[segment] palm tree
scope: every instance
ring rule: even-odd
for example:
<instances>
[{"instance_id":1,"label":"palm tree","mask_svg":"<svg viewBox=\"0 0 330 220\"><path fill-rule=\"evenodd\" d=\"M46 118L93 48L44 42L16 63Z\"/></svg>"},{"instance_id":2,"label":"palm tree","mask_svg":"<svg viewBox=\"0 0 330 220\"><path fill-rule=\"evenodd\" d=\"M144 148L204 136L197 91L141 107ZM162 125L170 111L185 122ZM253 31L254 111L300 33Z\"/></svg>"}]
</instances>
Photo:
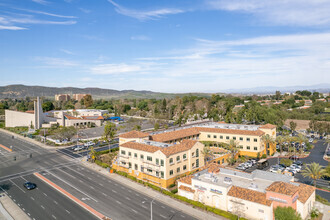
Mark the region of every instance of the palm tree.
<instances>
[{"instance_id":1,"label":"palm tree","mask_svg":"<svg viewBox=\"0 0 330 220\"><path fill-rule=\"evenodd\" d=\"M301 134L299 134L297 138L296 139L296 140L299 144L300 149L302 145L302 143L307 143L308 141L306 137Z\"/></svg>"},{"instance_id":2,"label":"palm tree","mask_svg":"<svg viewBox=\"0 0 330 220\"><path fill-rule=\"evenodd\" d=\"M228 148L231 154L231 159L228 159L228 161L231 165L235 163L235 155L238 151L238 146L239 142L235 141L236 140L231 139L228 145Z\"/></svg>"},{"instance_id":3,"label":"palm tree","mask_svg":"<svg viewBox=\"0 0 330 220\"><path fill-rule=\"evenodd\" d=\"M277 143L279 144L280 150L280 154L282 157L282 146L285 141L285 137L281 136L278 136L276 139Z\"/></svg>"},{"instance_id":4,"label":"palm tree","mask_svg":"<svg viewBox=\"0 0 330 220\"><path fill-rule=\"evenodd\" d=\"M90 156L92 160L92 162L94 162L96 157L96 151L95 151L93 146L92 146L89 148L90 152Z\"/></svg>"},{"instance_id":5,"label":"palm tree","mask_svg":"<svg viewBox=\"0 0 330 220\"><path fill-rule=\"evenodd\" d=\"M268 134L264 135L263 135L261 139L261 140L264 144L265 145L270 148L270 146L275 144L276 143L274 138L272 137Z\"/></svg>"},{"instance_id":6,"label":"palm tree","mask_svg":"<svg viewBox=\"0 0 330 220\"><path fill-rule=\"evenodd\" d=\"M314 185L316 188L316 180L321 178L322 177L326 175L326 169L325 171L324 167L317 163L313 162L314 163L308 164L306 165L305 169L302 170L302 174L305 178L306 177L310 178L314 180Z\"/></svg>"},{"instance_id":7,"label":"palm tree","mask_svg":"<svg viewBox=\"0 0 330 220\"><path fill-rule=\"evenodd\" d=\"M203 154L204 160L204 164L205 166L208 158L213 156L213 152L211 151L209 146L204 146L203 150L201 152L202 156Z\"/></svg>"}]
</instances>

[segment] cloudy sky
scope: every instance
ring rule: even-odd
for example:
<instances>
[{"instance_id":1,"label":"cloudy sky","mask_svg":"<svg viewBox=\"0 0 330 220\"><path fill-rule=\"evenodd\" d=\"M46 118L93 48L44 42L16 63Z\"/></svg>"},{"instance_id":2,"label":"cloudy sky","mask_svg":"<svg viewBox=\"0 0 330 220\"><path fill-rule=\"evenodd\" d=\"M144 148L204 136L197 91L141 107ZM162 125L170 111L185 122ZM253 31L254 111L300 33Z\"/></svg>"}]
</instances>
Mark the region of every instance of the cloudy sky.
<instances>
[{"instance_id":1,"label":"cloudy sky","mask_svg":"<svg viewBox=\"0 0 330 220\"><path fill-rule=\"evenodd\" d=\"M168 92L218 92L229 89L258 87L263 86L280 86L311 85L330 82L330 0L204 0L93 0L21 0L13 2L12 0L0 0L0 85L18 84L52 86L96 87L123 90L128 89Z\"/></svg>"}]
</instances>

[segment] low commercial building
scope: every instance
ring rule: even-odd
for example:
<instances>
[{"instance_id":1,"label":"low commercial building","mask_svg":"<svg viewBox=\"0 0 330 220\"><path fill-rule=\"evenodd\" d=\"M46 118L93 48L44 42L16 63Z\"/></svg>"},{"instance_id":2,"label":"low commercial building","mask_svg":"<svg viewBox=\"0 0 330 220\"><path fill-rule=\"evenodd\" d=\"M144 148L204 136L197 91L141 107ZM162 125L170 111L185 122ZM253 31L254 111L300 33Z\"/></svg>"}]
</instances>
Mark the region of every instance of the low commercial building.
<instances>
[{"instance_id":1,"label":"low commercial building","mask_svg":"<svg viewBox=\"0 0 330 220\"><path fill-rule=\"evenodd\" d=\"M127 142L123 136L119 137L122 141L117 159L113 162L113 168L117 170L125 172L137 178L165 188L174 183L177 177L188 173L200 167L204 166L204 161L202 153L204 145L195 140L184 140L179 144L172 144L157 142L144 139L146 138L140 132L136 132L135 137L132 133L127 139L135 139L137 140Z\"/></svg>"},{"instance_id":2,"label":"low commercial building","mask_svg":"<svg viewBox=\"0 0 330 220\"><path fill-rule=\"evenodd\" d=\"M207 205L234 213L242 217L250 219L258 219L269 220L274 218L274 209L279 206L292 207L301 215L303 219L307 218L315 202L315 188L305 184L293 182L293 177L265 171L256 170L251 173L247 173L233 169L229 169L221 167L215 164L211 164L209 168L197 173L178 180L178 194L192 200L198 201Z\"/></svg>"}]
</instances>

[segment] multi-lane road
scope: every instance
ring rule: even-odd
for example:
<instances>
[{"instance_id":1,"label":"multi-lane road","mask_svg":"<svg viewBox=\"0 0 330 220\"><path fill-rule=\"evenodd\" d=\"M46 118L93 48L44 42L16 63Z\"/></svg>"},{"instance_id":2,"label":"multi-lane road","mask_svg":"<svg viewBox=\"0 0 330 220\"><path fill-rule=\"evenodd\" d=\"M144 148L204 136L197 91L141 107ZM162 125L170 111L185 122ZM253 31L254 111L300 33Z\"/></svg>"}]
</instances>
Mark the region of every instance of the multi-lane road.
<instances>
[{"instance_id":1,"label":"multi-lane road","mask_svg":"<svg viewBox=\"0 0 330 220\"><path fill-rule=\"evenodd\" d=\"M48 184L36 177L33 173L39 173L50 181L69 193L73 197L78 199L103 215L112 219L150 219L150 203L153 199L130 188L112 179L98 173L86 167L82 166L80 162L81 158L72 158L71 154L54 150L48 150L23 141L19 139L13 139L8 135L0 132L0 144L8 147L12 146L13 151L11 152L1 149L0 154L0 186L2 191L8 194L15 203L32 219L97 219L95 216L55 189ZM161 202L156 200L153 204L153 219L194 219L193 217L174 208L166 205ZM37 189L28 191L22 186L25 181L30 181L37 184Z\"/></svg>"}]
</instances>

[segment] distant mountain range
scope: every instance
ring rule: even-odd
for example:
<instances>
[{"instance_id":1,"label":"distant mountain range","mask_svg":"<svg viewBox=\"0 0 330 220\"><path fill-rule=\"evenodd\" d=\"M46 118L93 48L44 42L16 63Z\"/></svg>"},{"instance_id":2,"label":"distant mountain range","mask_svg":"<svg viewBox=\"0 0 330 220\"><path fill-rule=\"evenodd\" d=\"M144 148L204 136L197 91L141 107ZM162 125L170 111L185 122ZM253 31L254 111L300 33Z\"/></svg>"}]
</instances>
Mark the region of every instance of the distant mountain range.
<instances>
[{"instance_id":1,"label":"distant mountain range","mask_svg":"<svg viewBox=\"0 0 330 220\"><path fill-rule=\"evenodd\" d=\"M148 91L122 90L105 89L97 88L86 88L64 87L52 87L36 86L16 85L12 85L4 86L0 87L0 98L18 98L31 97L42 96L50 98L54 98L55 94L91 94L94 99L104 98L102 99L112 99L135 98L139 99L148 98L162 99L165 98L173 98L178 96L193 95L204 97L209 97L213 94L218 94L222 95L229 94L236 95L245 94L243 95L252 94L275 94L275 91L288 92L294 92L298 90L303 90L316 91L326 93L330 92L330 84L327 83L310 86L301 86L279 87L262 87L248 88L232 89L221 91L222 93L217 92L211 93L164 93Z\"/></svg>"},{"instance_id":2,"label":"distant mountain range","mask_svg":"<svg viewBox=\"0 0 330 220\"><path fill-rule=\"evenodd\" d=\"M94 99L98 99L102 98L107 99L137 98L137 99L150 98L160 99L167 98L173 98L177 96L194 95L206 97L211 96L211 93L186 93L182 94L170 93L163 93L148 91L122 90L122 91L110 89L92 88L86 88L64 87L51 87L37 86L15 85L9 85L0 87L0 98L18 98L31 97L42 96L50 98L54 98L55 94L91 94Z\"/></svg>"},{"instance_id":3,"label":"distant mountain range","mask_svg":"<svg viewBox=\"0 0 330 220\"><path fill-rule=\"evenodd\" d=\"M299 90L306 90L314 92L317 91L317 92L328 93L330 92L330 84L328 83L323 83L325 84L320 84L308 86L299 86L279 87L266 87L268 86L263 87L245 88L233 89L229 89L221 92L233 94L275 94L276 91L280 91L281 93L290 92L295 92Z\"/></svg>"}]
</instances>

